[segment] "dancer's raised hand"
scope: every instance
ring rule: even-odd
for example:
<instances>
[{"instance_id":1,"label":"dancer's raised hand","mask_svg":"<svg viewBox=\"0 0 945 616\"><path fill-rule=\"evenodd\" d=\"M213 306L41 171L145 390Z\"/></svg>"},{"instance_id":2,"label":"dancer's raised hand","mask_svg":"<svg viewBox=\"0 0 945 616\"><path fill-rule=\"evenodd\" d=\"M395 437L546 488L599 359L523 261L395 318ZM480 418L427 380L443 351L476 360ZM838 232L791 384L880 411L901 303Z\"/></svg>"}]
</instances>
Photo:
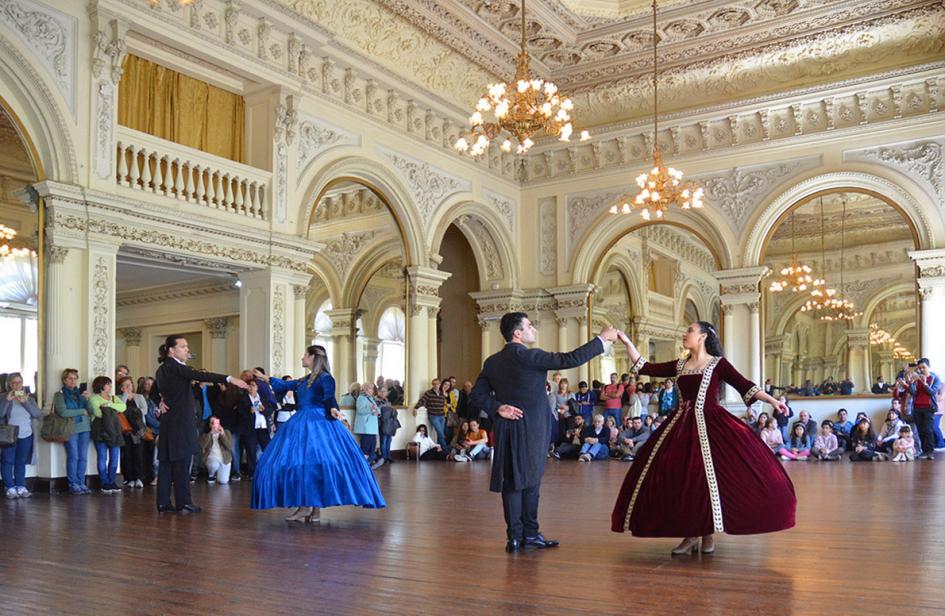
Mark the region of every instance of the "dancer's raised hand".
<instances>
[{"instance_id":1,"label":"dancer's raised hand","mask_svg":"<svg viewBox=\"0 0 945 616\"><path fill-rule=\"evenodd\" d=\"M505 404L503 404L497 409L497 413L504 418L510 420L516 420L520 419L523 415L523 411L517 407Z\"/></svg>"},{"instance_id":2,"label":"dancer's raised hand","mask_svg":"<svg viewBox=\"0 0 945 616\"><path fill-rule=\"evenodd\" d=\"M632 344L629 338L624 331L620 330L618 330L617 335L618 338L623 344L628 345Z\"/></svg>"},{"instance_id":3,"label":"dancer's raised hand","mask_svg":"<svg viewBox=\"0 0 945 616\"><path fill-rule=\"evenodd\" d=\"M613 342L617 340L618 331L612 327L606 327L601 330L599 337L608 342Z\"/></svg>"}]
</instances>

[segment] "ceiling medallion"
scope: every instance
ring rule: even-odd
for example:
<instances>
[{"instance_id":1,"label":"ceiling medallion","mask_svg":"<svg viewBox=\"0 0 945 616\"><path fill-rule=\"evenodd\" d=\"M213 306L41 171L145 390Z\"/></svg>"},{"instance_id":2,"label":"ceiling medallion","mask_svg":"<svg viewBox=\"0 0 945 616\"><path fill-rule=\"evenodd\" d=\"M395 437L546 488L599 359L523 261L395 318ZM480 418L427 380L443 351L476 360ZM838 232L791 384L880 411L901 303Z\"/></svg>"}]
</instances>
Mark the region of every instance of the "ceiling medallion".
<instances>
[{"instance_id":1,"label":"ceiling medallion","mask_svg":"<svg viewBox=\"0 0 945 616\"><path fill-rule=\"evenodd\" d=\"M792 210L791 217L791 264L780 270L780 278L771 282L769 286L769 291L774 293L784 291L789 289L793 292L802 292L808 290L815 281L811 275L813 269L805 264L800 264L798 258L795 245L795 234L794 213Z\"/></svg>"},{"instance_id":2,"label":"ceiling medallion","mask_svg":"<svg viewBox=\"0 0 945 616\"><path fill-rule=\"evenodd\" d=\"M521 0L521 45L516 72L511 86L505 83L489 84L487 93L478 101L475 111L469 118L470 128L468 133L459 137L453 146L457 151L467 153L473 156L481 156L493 141L503 137L500 147L503 152L510 152L517 141L516 150L517 154L525 154L534 144L533 138L542 132L551 136L558 136L560 141L569 142L573 129L570 112L574 109L572 100L559 92L556 84L531 76L529 64L529 55L526 49L525 0ZM587 130L580 132L580 140L585 141L591 138ZM496 121L487 122L482 114L491 112Z\"/></svg>"},{"instance_id":3,"label":"ceiling medallion","mask_svg":"<svg viewBox=\"0 0 945 616\"><path fill-rule=\"evenodd\" d=\"M658 80L657 49L659 37L657 31L657 1L653 0L652 8L653 18L653 83L654 97L653 110L654 114L653 167L650 171L637 177L636 181L641 190L631 201L629 195L621 199L622 205L613 205L610 209L611 214L628 214L637 209L645 220L661 219L670 207L674 205L682 209L703 208L703 188L692 182L682 183L683 172L663 164L662 154L659 146L658 123L658 95L657 84Z\"/></svg>"}]
</instances>

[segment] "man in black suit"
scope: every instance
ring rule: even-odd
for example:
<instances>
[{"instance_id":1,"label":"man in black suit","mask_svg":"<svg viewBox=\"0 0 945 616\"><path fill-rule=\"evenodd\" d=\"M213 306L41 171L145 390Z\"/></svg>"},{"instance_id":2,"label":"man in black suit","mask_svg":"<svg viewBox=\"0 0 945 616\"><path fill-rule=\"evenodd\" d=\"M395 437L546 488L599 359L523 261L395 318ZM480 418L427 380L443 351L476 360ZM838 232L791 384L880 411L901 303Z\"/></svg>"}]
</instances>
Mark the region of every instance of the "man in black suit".
<instances>
[{"instance_id":1,"label":"man in black suit","mask_svg":"<svg viewBox=\"0 0 945 616\"><path fill-rule=\"evenodd\" d=\"M547 456L549 427L551 419L545 385L548 371L574 368L603 353L605 341L613 342L618 334L614 328L605 328L598 337L569 353L551 353L538 349L529 349L526 345L534 343L536 330L525 313L517 312L503 315L500 325L501 332L507 343L503 349L486 360L470 396L471 406L485 411L493 421L495 442L490 490L502 494L504 512L507 525L507 552L517 552L525 547L540 548L555 547L559 542L544 538L540 533L537 516L541 481Z\"/></svg>"},{"instance_id":2,"label":"man in black suit","mask_svg":"<svg viewBox=\"0 0 945 616\"><path fill-rule=\"evenodd\" d=\"M165 344L160 347L159 367L155 376L162 395L162 407L167 409L160 417L160 435L158 441L159 470L157 492L157 508L160 513L173 511L170 500L172 482L174 487L176 511L184 513L198 513L201 509L192 503L190 493L189 466L193 455L198 451L197 420L195 415L192 382L230 383L246 390L248 384L237 378L193 369L186 364L189 354L189 347L186 339L178 334L167 337Z\"/></svg>"}]
</instances>

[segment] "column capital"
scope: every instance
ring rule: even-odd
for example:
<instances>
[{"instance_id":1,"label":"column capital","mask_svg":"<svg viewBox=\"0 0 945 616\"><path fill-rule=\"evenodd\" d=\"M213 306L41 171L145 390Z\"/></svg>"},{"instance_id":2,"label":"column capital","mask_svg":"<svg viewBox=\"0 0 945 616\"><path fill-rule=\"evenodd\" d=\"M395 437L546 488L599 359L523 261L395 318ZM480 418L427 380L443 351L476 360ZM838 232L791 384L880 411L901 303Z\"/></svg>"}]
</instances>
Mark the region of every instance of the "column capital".
<instances>
[{"instance_id":1,"label":"column capital","mask_svg":"<svg viewBox=\"0 0 945 616\"><path fill-rule=\"evenodd\" d=\"M849 329L846 331L848 343L852 346L862 347L869 344L869 329L864 328L860 329Z\"/></svg>"},{"instance_id":2,"label":"column capital","mask_svg":"<svg viewBox=\"0 0 945 616\"><path fill-rule=\"evenodd\" d=\"M138 327L129 327L119 330L119 332L127 346L131 346L136 347L140 346L142 335L142 328Z\"/></svg>"},{"instance_id":3,"label":"column capital","mask_svg":"<svg viewBox=\"0 0 945 616\"><path fill-rule=\"evenodd\" d=\"M760 287L761 279L771 270L766 266L752 267L718 271L714 274L720 285L721 294L720 299L722 306L730 306L748 304L750 309L752 304L758 304L761 298Z\"/></svg>"},{"instance_id":4,"label":"column capital","mask_svg":"<svg viewBox=\"0 0 945 616\"><path fill-rule=\"evenodd\" d=\"M217 339L226 338L229 322L226 317L217 317L204 320L204 324L210 333L213 339Z\"/></svg>"},{"instance_id":5,"label":"column capital","mask_svg":"<svg viewBox=\"0 0 945 616\"><path fill-rule=\"evenodd\" d=\"M351 335L352 331L359 316L359 310L351 308L338 308L324 312L332 322L332 336L346 336Z\"/></svg>"},{"instance_id":6,"label":"column capital","mask_svg":"<svg viewBox=\"0 0 945 616\"><path fill-rule=\"evenodd\" d=\"M70 248L51 244L47 244L45 251L45 258L49 264L63 264L68 255Z\"/></svg>"},{"instance_id":7,"label":"column capital","mask_svg":"<svg viewBox=\"0 0 945 616\"><path fill-rule=\"evenodd\" d=\"M411 314L415 314L425 307L431 312L438 310L440 305L439 288L452 274L424 266L414 266L407 268L408 288L408 302Z\"/></svg>"},{"instance_id":8,"label":"column capital","mask_svg":"<svg viewBox=\"0 0 945 616\"><path fill-rule=\"evenodd\" d=\"M292 286L295 299L298 300L302 300L306 299L309 287L308 285L298 284L293 284Z\"/></svg>"}]
</instances>

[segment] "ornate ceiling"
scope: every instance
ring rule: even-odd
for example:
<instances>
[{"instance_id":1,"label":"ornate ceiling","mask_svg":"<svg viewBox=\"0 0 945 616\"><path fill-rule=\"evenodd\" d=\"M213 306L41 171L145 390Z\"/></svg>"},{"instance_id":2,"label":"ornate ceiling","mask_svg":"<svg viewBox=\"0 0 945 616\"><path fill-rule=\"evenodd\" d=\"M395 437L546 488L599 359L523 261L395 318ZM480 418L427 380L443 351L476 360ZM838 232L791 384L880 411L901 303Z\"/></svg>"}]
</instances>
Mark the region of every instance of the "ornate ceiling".
<instances>
[{"instance_id":1,"label":"ornate ceiling","mask_svg":"<svg viewBox=\"0 0 945 616\"><path fill-rule=\"evenodd\" d=\"M945 47L945 8L939 0L667 0L661 3L659 21L661 111L670 112L736 101L851 78L940 59ZM336 44L355 50L456 106L463 114L474 105L488 83L511 78L518 47L518 4L517 0L270 0L314 21L334 34ZM534 70L574 95L580 126L611 125L645 118L651 111L651 20L647 0L531 0L526 4L528 41Z\"/></svg>"}]
</instances>

